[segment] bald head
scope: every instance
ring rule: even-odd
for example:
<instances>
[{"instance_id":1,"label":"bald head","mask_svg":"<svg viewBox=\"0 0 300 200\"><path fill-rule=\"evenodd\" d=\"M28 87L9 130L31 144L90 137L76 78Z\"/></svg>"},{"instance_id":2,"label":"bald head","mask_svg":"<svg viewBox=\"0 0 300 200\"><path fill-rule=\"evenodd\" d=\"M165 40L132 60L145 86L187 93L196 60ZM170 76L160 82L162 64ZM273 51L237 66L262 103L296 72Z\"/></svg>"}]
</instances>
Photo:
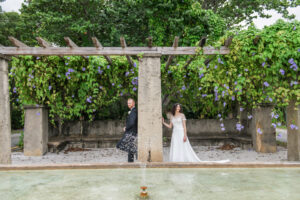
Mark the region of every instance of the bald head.
<instances>
[{"instance_id":1,"label":"bald head","mask_svg":"<svg viewBox=\"0 0 300 200\"><path fill-rule=\"evenodd\" d=\"M128 108L131 109L135 106L135 100L131 98L129 98L127 102Z\"/></svg>"}]
</instances>

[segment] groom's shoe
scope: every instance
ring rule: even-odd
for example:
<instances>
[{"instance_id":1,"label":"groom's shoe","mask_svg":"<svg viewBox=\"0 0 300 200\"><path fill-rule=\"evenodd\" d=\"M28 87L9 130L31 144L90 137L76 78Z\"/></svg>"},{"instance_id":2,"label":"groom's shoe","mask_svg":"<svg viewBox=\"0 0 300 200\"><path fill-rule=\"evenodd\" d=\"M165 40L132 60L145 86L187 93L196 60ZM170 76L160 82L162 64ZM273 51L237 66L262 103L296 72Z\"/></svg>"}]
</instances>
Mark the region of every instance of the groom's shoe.
<instances>
[{"instance_id":1,"label":"groom's shoe","mask_svg":"<svg viewBox=\"0 0 300 200\"><path fill-rule=\"evenodd\" d=\"M128 153L128 162L134 162L134 154L132 153Z\"/></svg>"}]
</instances>

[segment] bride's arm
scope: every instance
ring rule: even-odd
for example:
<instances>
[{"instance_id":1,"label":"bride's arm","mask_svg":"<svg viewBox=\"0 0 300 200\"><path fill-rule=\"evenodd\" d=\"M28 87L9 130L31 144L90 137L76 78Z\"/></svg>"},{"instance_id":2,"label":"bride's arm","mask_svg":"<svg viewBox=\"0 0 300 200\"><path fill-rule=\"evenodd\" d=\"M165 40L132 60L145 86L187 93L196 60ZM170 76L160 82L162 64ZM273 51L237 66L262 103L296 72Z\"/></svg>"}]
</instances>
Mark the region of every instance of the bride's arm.
<instances>
[{"instance_id":1,"label":"bride's arm","mask_svg":"<svg viewBox=\"0 0 300 200\"><path fill-rule=\"evenodd\" d=\"M170 120L170 124L166 124L168 123L164 122L164 118L162 118L162 122L166 127L171 128L172 128L172 122Z\"/></svg>"}]
</instances>

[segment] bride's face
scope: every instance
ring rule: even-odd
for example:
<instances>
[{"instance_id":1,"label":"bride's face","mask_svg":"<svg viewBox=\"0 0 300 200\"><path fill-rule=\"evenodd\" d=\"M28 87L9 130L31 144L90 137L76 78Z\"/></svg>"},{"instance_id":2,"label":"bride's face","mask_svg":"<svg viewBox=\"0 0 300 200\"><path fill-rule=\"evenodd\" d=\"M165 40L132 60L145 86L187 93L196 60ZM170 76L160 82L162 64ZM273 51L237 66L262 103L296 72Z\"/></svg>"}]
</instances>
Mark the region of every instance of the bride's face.
<instances>
[{"instance_id":1,"label":"bride's face","mask_svg":"<svg viewBox=\"0 0 300 200\"><path fill-rule=\"evenodd\" d=\"M180 112L180 108L181 110L180 105L177 105L176 110L178 112Z\"/></svg>"}]
</instances>

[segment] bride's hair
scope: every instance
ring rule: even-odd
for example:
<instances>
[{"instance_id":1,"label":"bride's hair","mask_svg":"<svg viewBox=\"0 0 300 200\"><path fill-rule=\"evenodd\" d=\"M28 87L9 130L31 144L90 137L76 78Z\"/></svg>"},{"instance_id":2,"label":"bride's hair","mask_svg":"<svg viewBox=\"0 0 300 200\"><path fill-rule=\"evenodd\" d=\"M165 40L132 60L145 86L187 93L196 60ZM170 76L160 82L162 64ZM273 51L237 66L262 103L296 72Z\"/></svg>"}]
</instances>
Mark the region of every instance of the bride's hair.
<instances>
[{"instance_id":1,"label":"bride's hair","mask_svg":"<svg viewBox=\"0 0 300 200\"><path fill-rule=\"evenodd\" d=\"M181 104L177 103L176 102L173 106L172 111L173 116L175 116L177 106L179 105L180 107L180 111L178 112L182 113L182 108Z\"/></svg>"}]
</instances>

